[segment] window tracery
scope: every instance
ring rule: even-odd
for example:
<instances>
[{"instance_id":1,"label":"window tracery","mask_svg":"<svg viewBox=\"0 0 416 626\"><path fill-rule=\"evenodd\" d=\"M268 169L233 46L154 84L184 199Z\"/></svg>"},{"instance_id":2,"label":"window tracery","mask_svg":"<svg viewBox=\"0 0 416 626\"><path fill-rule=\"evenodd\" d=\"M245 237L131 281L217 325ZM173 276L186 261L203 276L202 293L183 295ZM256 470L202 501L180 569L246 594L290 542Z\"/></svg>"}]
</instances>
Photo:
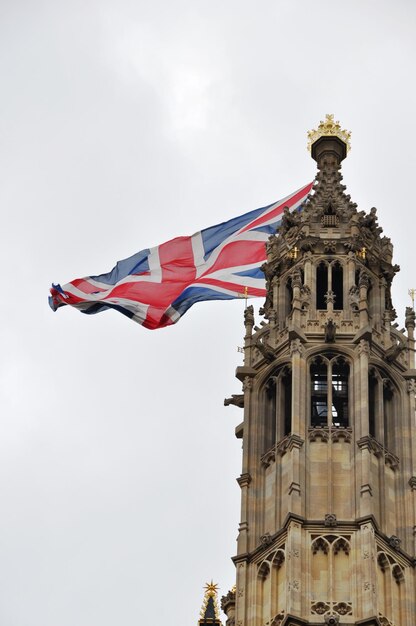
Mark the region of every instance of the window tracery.
<instances>
[{"instance_id":1,"label":"window tracery","mask_svg":"<svg viewBox=\"0 0 416 626\"><path fill-rule=\"evenodd\" d=\"M320 355L313 360L310 368L311 390L311 427L348 427L349 423L348 414L349 376L349 367L348 363L342 355Z\"/></svg>"}]
</instances>

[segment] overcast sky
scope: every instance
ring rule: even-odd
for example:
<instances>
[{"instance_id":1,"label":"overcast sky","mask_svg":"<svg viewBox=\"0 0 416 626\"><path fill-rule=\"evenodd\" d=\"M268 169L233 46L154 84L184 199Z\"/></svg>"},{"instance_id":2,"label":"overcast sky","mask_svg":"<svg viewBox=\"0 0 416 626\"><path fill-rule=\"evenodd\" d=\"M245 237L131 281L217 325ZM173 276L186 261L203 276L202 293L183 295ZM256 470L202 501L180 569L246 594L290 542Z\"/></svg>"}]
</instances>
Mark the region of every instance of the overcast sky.
<instances>
[{"instance_id":1,"label":"overcast sky","mask_svg":"<svg viewBox=\"0 0 416 626\"><path fill-rule=\"evenodd\" d=\"M243 418L237 407L223 407L223 398L241 390L233 372L241 360L243 301L196 304L174 327L149 332L114 311L86 317L68 306L54 314L47 305L49 284L109 271L118 260L179 235L185 235L280 199L313 179L316 165L306 151L306 133L330 112L352 133L352 149L343 167L344 183L361 210L377 206L380 223L395 245L395 261L403 268L394 283L393 297L402 327L409 288L414 286L414 237L416 4L411 0L275 1L82 0L0 1L0 175L2 298L0 333L0 625L8 626L196 625L206 580L215 579L223 595L234 583L233 556L239 518L240 442L234 438L234 428Z\"/></svg>"}]
</instances>

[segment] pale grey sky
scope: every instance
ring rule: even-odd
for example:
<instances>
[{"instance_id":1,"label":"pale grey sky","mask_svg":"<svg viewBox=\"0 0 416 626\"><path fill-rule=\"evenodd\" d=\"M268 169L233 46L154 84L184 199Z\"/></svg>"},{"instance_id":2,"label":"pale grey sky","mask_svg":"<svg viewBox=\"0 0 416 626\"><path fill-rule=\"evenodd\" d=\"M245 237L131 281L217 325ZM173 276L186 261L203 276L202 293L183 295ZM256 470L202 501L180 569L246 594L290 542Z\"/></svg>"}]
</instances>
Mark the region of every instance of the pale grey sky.
<instances>
[{"instance_id":1,"label":"pale grey sky","mask_svg":"<svg viewBox=\"0 0 416 626\"><path fill-rule=\"evenodd\" d=\"M223 398L241 389L233 373L241 358L243 301L204 303L194 306L175 327L150 332L112 311L88 318L67 307L54 315L47 305L49 283L109 271L117 260L181 234L189 234L285 196L314 178L316 166L306 151L306 132L329 112L352 132L352 149L343 169L348 191L361 210L377 206L381 225L395 245L395 261L403 267L392 291L401 326L409 287L416 287L413 273L415 146L415 3L410 0L296 1L162 1L94 0L88 1L0 1L0 202L2 217L0 254L3 271L3 304L0 315L0 623L5 626L104 626L145 624L196 625L206 580L215 579L224 594L234 583L233 556L239 518L240 443L232 435L242 416L236 407L222 407Z\"/></svg>"}]
</instances>

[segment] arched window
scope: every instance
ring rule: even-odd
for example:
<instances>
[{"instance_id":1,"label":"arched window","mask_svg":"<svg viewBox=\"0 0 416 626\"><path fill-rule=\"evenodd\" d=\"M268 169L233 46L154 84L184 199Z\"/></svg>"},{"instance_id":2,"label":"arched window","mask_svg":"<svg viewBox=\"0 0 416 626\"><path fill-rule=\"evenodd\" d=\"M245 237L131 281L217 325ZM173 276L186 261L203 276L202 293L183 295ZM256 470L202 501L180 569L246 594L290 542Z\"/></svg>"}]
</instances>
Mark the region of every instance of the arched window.
<instances>
[{"instance_id":1,"label":"arched window","mask_svg":"<svg viewBox=\"0 0 416 626\"><path fill-rule=\"evenodd\" d=\"M402 623L403 612L406 608L403 606L404 600L404 593L403 586L405 578L403 568L389 555L379 551L377 558L377 562L378 566L377 571L378 595L378 609L380 617L390 620L393 623L399 625Z\"/></svg>"},{"instance_id":2,"label":"arched window","mask_svg":"<svg viewBox=\"0 0 416 626\"><path fill-rule=\"evenodd\" d=\"M291 432L292 414L292 373L290 365L287 364L274 371L268 378L264 387L264 410L265 418L264 427L265 431L263 450L267 451L280 440Z\"/></svg>"},{"instance_id":3,"label":"arched window","mask_svg":"<svg viewBox=\"0 0 416 626\"><path fill-rule=\"evenodd\" d=\"M334 310L342 310L344 305L343 282L343 265L338 261L326 263L325 261L321 261L316 269L316 308L319 310L327 310L327 300L326 296L332 293L333 297L333 306Z\"/></svg>"},{"instance_id":4,"label":"arched window","mask_svg":"<svg viewBox=\"0 0 416 626\"><path fill-rule=\"evenodd\" d=\"M310 370L311 378L311 427L325 427L329 426L338 427L346 427L350 424L348 419L349 407L348 401L349 395L349 365L341 355L329 355L325 356L319 356L312 362Z\"/></svg>"},{"instance_id":5,"label":"arched window","mask_svg":"<svg viewBox=\"0 0 416 626\"><path fill-rule=\"evenodd\" d=\"M372 366L369 372L368 384L369 390L368 404L369 416L369 434L374 437L387 448L393 451L394 445L395 425L395 415L397 399L397 390L391 379L382 371Z\"/></svg>"},{"instance_id":6,"label":"arched window","mask_svg":"<svg viewBox=\"0 0 416 626\"><path fill-rule=\"evenodd\" d=\"M311 602L311 613L320 615L331 610L335 613L341 615L352 615L352 597L350 551L350 536L325 535L325 536L314 537L311 546L312 553L311 558L312 587Z\"/></svg>"},{"instance_id":7,"label":"arched window","mask_svg":"<svg viewBox=\"0 0 416 626\"><path fill-rule=\"evenodd\" d=\"M325 296L328 291L328 268L326 263L322 261L317 267L316 274L316 309L326 310L327 306Z\"/></svg>"},{"instance_id":8,"label":"arched window","mask_svg":"<svg viewBox=\"0 0 416 626\"><path fill-rule=\"evenodd\" d=\"M270 623L276 614L284 613L286 608L285 603L286 599L285 586L285 553L283 548L273 553L268 555L258 567L257 591L258 621L259 626Z\"/></svg>"},{"instance_id":9,"label":"arched window","mask_svg":"<svg viewBox=\"0 0 416 626\"><path fill-rule=\"evenodd\" d=\"M343 310L343 269L342 265L338 262L337 262L332 265L332 290L334 294L334 310Z\"/></svg>"},{"instance_id":10,"label":"arched window","mask_svg":"<svg viewBox=\"0 0 416 626\"><path fill-rule=\"evenodd\" d=\"M285 316L286 318L290 314L292 309L293 293L292 281L291 278L288 278L285 288Z\"/></svg>"}]
</instances>

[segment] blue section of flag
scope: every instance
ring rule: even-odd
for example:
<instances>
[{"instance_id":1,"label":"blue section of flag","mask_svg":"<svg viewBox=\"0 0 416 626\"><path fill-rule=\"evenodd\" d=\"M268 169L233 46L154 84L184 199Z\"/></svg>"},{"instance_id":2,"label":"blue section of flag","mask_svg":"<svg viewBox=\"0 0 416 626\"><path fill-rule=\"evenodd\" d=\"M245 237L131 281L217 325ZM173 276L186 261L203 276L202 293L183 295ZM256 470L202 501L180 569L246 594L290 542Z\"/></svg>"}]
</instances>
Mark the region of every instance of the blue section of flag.
<instances>
[{"instance_id":1,"label":"blue section of flag","mask_svg":"<svg viewBox=\"0 0 416 626\"><path fill-rule=\"evenodd\" d=\"M150 253L150 249L145 249L128 258L118 262L111 272L104 274L95 276L91 276L91 279L110 285L114 285L123 279L130 275L142 274L149 271L148 257Z\"/></svg>"},{"instance_id":2,"label":"blue section of flag","mask_svg":"<svg viewBox=\"0 0 416 626\"><path fill-rule=\"evenodd\" d=\"M261 215L269 207L262 207L230 220L215 226L207 228L201 231L201 236L204 248L204 259L206 262L213 250L214 250L225 240Z\"/></svg>"},{"instance_id":3,"label":"blue section of flag","mask_svg":"<svg viewBox=\"0 0 416 626\"><path fill-rule=\"evenodd\" d=\"M264 274L262 270L258 267L256 267L251 269L239 272L234 272L233 275L237 276L241 276L250 277L258 279L263 279L264 281Z\"/></svg>"},{"instance_id":4,"label":"blue section of flag","mask_svg":"<svg viewBox=\"0 0 416 626\"><path fill-rule=\"evenodd\" d=\"M193 286L185 289L179 298L174 301L171 306L176 311L182 316L191 306L197 302L200 302L208 300L220 300L235 299L236 295L231 293L224 293L213 288L211 289L207 287Z\"/></svg>"}]
</instances>

